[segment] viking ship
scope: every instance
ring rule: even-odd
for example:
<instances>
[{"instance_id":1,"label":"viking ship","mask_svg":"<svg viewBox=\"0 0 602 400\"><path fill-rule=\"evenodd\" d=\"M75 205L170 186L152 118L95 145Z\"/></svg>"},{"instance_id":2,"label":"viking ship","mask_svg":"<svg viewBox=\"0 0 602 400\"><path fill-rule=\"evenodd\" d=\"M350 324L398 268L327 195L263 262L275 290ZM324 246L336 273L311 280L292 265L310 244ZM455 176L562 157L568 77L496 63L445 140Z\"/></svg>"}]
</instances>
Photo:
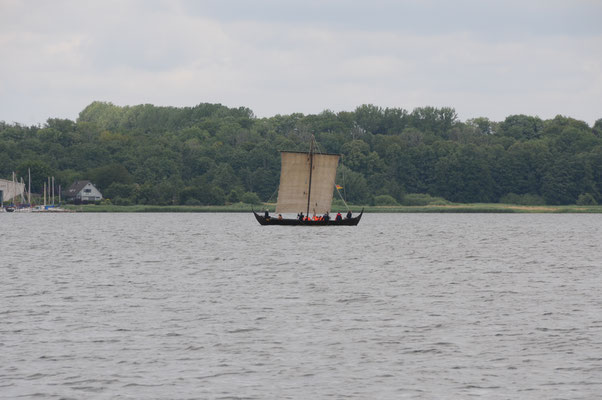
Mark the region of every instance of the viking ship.
<instances>
[{"instance_id":1,"label":"viking ship","mask_svg":"<svg viewBox=\"0 0 602 400\"><path fill-rule=\"evenodd\" d=\"M354 226L358 224L363 214L363 209L357 217L351 217L350 212L346 218L339 219L333 218L310 218L310 216L318 216L327 215L330 211L335 184L336 172L340 156L339 154L315 153L315 140L312 134L309 152L301 152L281 151L281 172L276 209L276 216L285 213L296 213L298 218L286 218L271 216L267 213L263 216L253 211L256 219L262 225L294 225L327 226Z\"/></svg>"}]
</instances>

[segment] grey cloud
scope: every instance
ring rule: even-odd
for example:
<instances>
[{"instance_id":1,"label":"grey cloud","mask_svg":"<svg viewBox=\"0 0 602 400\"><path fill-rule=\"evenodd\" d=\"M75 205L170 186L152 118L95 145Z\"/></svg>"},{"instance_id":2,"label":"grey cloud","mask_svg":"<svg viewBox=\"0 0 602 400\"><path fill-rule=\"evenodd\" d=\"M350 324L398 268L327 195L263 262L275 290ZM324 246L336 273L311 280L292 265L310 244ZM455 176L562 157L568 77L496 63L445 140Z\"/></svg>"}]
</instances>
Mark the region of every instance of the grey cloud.
<instances>
[{"instance_id":1,"label":"grey cloud","mask_svg":"<svg viewBox=\"0 0 602 400\"><path fill-rule=\"evenodd\" d=\"M317 113L325 109L350 110L363 103L408 108L427 105L456 107L462 119L483 116L499 119L517 111L549 118L560 112L591 122L602 116L596 106L602 103L602 28L599 22L602 4L592 1L490 1L460 0L452 2L429 0L322 1L284 2L275 0L241 1L162 1L92 2L68 1L3 3L0 19L0 47L4 56L0 68L0 120L36 123L55 116L73 118L93 99L123 104L153 103L165 105L191 105L207 101L251 108L260 116L297 112Z\"/></svg>"}]
</instances>

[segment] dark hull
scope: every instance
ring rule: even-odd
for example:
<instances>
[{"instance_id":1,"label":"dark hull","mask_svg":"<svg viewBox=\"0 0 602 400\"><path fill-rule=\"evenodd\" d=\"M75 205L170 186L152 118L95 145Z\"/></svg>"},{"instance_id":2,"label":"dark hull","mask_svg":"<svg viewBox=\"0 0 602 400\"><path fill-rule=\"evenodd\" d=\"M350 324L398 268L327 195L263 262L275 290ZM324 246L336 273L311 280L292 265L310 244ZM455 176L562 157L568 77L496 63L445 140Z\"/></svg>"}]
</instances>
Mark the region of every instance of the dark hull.
<instances>
[{"instance_id":1,"label":"dark hull","mask_svg":"<svg viewBox=\"0 0 602 400\"><path fill-rule=\"evenodd\" d=\"M356 226L359 222L363 214L363 210L357 217L353 217L350 219L344 219L337 221L333 219L328 221L300 221L297 219L283 219L279 220L277 217L271 217L267 219L253 211L253 213L258 222L262 225L276 225L299 226Z\"/></svg>"}]
</instances>

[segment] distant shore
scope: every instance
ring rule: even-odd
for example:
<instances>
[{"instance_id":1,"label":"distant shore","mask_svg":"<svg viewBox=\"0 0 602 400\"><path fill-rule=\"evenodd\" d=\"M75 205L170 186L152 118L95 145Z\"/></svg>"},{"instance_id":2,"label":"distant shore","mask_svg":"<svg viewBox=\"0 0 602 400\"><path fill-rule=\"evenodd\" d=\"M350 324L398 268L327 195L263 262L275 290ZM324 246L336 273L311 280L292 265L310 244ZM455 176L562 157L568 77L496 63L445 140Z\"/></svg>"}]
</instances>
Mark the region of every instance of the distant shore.
<instances>
[{"instance_id":1,"label":"distant shore","mask_svg":"<svg viewBox=\"0 0 602 400\"><path fill-rule=\"evenodd\" d=\"M542 205L534 206L488 203L480 203L476 204L460 204L417 206L361 206L353 205L349 207L356 214L364 208L364 213L602 213L602 206L578 206L574 205L558 206L546 206ZM275 204L253 205L239 203L230 205L216 206L182 206L178 205L168 206L142 205L123 206L111 205L67 205L65 208L79 212L169 212L211 212L215 213L234 212L240 212L263 211L266 207L273 213L275 209ZM333 213L340 211L334 208Z\"/></svg>"}]
</instances>

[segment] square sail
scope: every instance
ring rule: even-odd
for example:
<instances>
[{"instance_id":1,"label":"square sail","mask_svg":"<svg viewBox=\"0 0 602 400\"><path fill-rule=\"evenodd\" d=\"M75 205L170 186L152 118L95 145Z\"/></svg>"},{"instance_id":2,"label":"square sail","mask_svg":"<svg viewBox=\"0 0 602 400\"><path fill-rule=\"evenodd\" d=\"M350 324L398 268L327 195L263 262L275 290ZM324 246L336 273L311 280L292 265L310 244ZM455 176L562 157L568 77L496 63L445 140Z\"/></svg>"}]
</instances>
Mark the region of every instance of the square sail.
<instances>
[{"instance_id":1,"label":"square sail","mask_svg":"<svg viewBox=\"0 0 602 400\"><path fill-rule=\"evenodd\" d=\"M322 214L330 211L339 155L286 152L281 152L282 165L276 213L292 213L307 212L309 195L309 213ZM309 186L311 179L311 191Z\"/></svg>"}]
</instances>

